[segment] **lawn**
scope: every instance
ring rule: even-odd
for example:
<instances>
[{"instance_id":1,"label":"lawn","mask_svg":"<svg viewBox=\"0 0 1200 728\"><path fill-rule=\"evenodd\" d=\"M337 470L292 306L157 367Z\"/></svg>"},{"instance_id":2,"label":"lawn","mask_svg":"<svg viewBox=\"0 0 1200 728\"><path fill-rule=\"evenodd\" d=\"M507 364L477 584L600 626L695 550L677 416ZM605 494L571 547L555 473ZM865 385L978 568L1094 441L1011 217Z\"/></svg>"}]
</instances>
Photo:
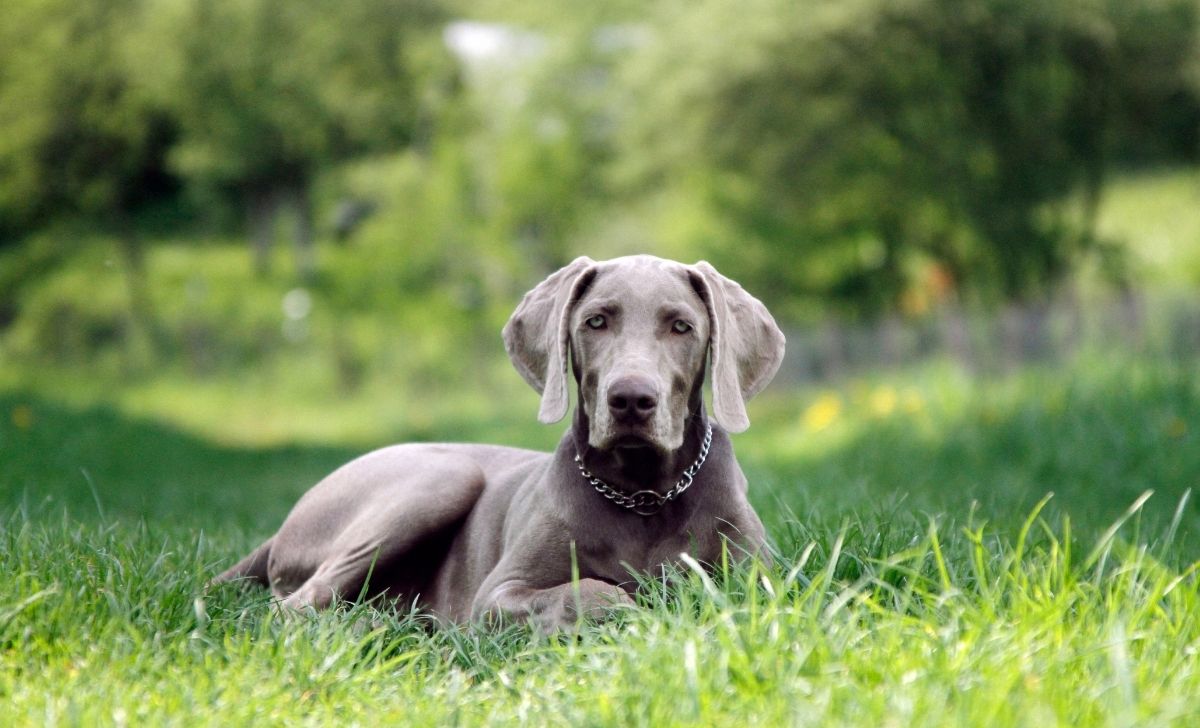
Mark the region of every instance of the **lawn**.
<instances>
[{"instance_id":1,"label":"lawn","mask_svg":"<svg viewBox=\"0 0 1200 728\"><path fill-rule=\"evenodd\" d=\"M422 616L364 604L310 618L283 618L262 594L227 588L205 593L203 582L269 533L308 484L367 446L412 436L548 445L558 430L535 425L529 395L504 396L491 411L428 417L409 429L388 422L356 441L330 446L222 441L191 418L151 419L95 403L66 404L40 390L7 389L0 397L0 710L6 725L468 724L597 725L1192 725L1200 718L1200 584L1195 573L1200 509L1187 493L1200 483L1200 361L1141 356L1080 359L1062 368L1030 368L984 380L941 364L811 391L776 388L752 404L753 428L735 441L779 557L770 568L683 570L670 586L647 582L639 606L602 625L583 625L577 639L541 639L523 630L432 629Z\"/></svg>"}]
</instances>

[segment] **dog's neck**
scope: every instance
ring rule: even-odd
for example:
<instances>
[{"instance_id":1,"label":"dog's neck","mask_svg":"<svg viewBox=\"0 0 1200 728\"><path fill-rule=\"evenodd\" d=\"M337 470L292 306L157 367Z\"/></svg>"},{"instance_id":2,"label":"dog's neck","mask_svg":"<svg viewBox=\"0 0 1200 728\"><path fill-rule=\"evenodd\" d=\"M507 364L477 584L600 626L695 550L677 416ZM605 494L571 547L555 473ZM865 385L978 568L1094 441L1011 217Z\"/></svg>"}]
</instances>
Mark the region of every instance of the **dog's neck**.
<instances>
[{"instance_id":1,"label":"dog's neck","mask_svg":"<svg viewBox=\"0 0 1200 728\"><path fill-rule=\"evenodd\" d=\"M661 451L653 447L615 448L611 450L599 450L589 446L589 421L582 407L577 407L572 426L572 435L577 453L581 455L590 472L613 487L628 492L647 490L664 493L673 488L686 468L696 461L705 435L707 421L702 398L698 393L690 399L682 446L674 451Z\"/></svg>"}]
</instances>

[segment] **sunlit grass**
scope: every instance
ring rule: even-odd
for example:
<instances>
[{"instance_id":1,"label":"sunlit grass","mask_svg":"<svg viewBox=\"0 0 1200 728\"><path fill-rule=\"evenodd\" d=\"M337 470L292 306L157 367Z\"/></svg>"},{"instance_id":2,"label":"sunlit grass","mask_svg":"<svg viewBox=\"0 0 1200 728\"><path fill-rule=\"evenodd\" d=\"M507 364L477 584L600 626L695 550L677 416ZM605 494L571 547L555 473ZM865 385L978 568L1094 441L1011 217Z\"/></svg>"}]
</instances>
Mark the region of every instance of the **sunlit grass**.
<instances>
[{"instance_id":1,"label":"sunlit grass","mask_svg":"<svg viewBox=\"0 0 1200 728\"><path fill-rule=\"evenodd\" d=\"M30 394L0 396L0 497L0 698L6 725L226 725L247 723L633 725L1190 725L1200 718L1200 601L1195 533L1200 512L1188 491L1200 482L1200 387L1195 362L1116 359L1057 370L1030 369L988 382L942 366L765 398L753 404L754 427L736 443L776 553L773 565L700 572L684 561L669 585L647 581L637 607L602 625L583 625L578 639L545 640L523 630L431 629L425 617L366 604L309 618L285 619L262 593L228 588L205 592L204 582L274 528L300 492L359 448L257 448L225 446L160 421L131 419L115 410L66 407ZM498 416L459 430L448 415L419 431L437 438L465 434L496 442L558 436L519 412Z\"/></svg>"},{"instance_id":2,"label":"sunlit grass","mask_svg":"<svg viewBox=\"0 0 1200 728\"><path fill-rule=\"evenodd\" d=\"M1199 717L1194 697L1200 689L1200 587L1194 565L1169 566L1170 533L1153 549L1125 540L1137 503L1111 529L1089 543L1071 537L1069 523L1048 524L1033 510L1013 541L970 519L962 529L911 521L882 540L871 536L878 524L859 521L815 529L810 540L783 543L787 557L771 568L696 570L685 562L670 584L648 583L639 608L620 613L611 624L583 627L578 639L545 640L518 628L496 633L457 629L431 630L419 616L363 607L287 620L261 596L227 588L205 595L202 583L230 546L227 535L214 541L183 528L124 524L31 523L19 514L5 522L0 565L0 688L10 725L77 724L240 724L252 721L373 724L706 725L751 722L763 725L1082 725L1187 724Z\"/></svg>"},{"instance_id":3,"label":"sunlit grass","mask_svg":"<svg viewBox=\"0 0 1200 728\"><path fill-rule=\"evenodd\" d=\"M1200 173L1191 169L1168 171L1160 170L1116 177L1106 192L1097 224L1099 235L1127 244L1135 279L1152 282L1160 286L1194 286L1200 283L1200 190Z\"/></svg>"}]
</instances>

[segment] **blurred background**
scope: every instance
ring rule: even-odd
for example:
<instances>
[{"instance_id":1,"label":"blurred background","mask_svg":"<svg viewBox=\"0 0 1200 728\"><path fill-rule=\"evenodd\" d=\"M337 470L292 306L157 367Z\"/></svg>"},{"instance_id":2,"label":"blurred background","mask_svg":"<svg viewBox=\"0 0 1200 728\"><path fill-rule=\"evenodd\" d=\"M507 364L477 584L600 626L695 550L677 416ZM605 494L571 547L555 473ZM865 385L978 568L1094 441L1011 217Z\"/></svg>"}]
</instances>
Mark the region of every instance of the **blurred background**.
<instances>
[{"instance_id":1,"label":"blurred background","mask_svg":"<svg viewBox=\"0 0 1200 728\"><path fill-rule=\"evenodd\" d=\"M1200 7L1197 0L764 0L499 2L490 0L6 0L0 27L0 392L11 493L36 493L51 479L28 453L60 453L63 478L82 483L78 464L98 457L109 490L169 452L200 472L233 451L291 447L286 459L315 457L314 472L361 448L403 438L505 439L516 444L552 445L561 430L535 426L536 397L509 368L498 332L522 293L579 253L599 259L635 252L710 262L766 302L789 334L789 355L776 385L751 414L776 426L763 450L785 452L847 418L921 417L943 382L995 379L1038 369L1073 371L1079 361L1195 361L1200 344ZM1145 426L1170 444L1195 435L1190 380L1182 373L1155 391ZM1119 408L1128 368L1114 367L1094 405L1082 418ZM143 449L167 428L193 444ZM1164 464L1183 488L1197 470ZM127 434L91 445L77 434L111 432ZM993 425L1005 408L970 410Z\"/></svg>"}]
</instances>

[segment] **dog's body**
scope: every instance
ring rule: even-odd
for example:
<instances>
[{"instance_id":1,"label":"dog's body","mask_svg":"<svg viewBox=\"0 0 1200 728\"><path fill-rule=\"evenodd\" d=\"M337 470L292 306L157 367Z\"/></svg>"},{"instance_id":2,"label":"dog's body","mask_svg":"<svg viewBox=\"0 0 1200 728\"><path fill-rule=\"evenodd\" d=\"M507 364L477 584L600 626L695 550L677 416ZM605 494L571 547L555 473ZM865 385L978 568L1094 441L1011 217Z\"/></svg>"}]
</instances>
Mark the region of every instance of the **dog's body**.
<instances>
[{"instance_id":1,"label":"dog's body","mask_svg":"<svg viewBox=\"0 0 1200 728\"><path fill-rule=\"evenodd\" d=\"M384 593L456 622L497 615L530 620L544 630L569 629L581 615L594 616L613 603L628 603L635 584L630 572L651 573L686 552L702 563L716 563L726 538L737 552L759 554L765 540L762 525L746 499L746 484L726 432L747 427L743 401L768 383L782 359L783 337L762 305L705 263L690 267L644 255L598 263L581 257L530 292L505 328L505 344L518 370L543 395L540 420L561 420L567 409L567 365L570 360L580 397L572 425L553 454L488 445L406 444L377 450L340 468L303 496L274 537L216 580L252 579L268 586L288 607L326 606L336 599ZM706 357L711 348L715 425L705 415L701 393ZM602 487L580 473L584 465Z\"/></svg>"}]
</instances>

